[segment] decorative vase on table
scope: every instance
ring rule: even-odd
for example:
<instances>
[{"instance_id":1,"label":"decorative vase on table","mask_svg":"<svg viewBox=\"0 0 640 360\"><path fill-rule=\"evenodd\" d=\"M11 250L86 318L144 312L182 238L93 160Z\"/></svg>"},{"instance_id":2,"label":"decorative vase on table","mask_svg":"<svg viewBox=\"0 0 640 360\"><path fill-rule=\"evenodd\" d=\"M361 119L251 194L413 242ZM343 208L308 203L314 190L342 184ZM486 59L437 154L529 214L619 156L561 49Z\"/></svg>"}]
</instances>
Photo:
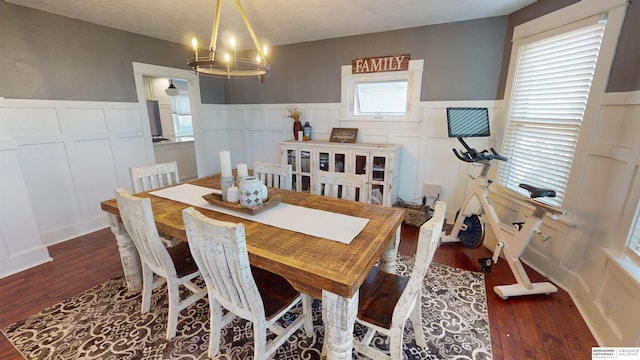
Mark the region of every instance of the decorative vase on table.
<instances>
[{"instance_id":1,"label":"decorative vase on table","mask_svg":"<svg viewBox=\"0 0 640 360\"><path fill-rule=\"evenodd\" d=\"M262 204L262 185L261 181L257 178L252 176L248 176L243 178L240 182L239 186L240 198L240 204L244 207L253 208L257 206Z\"/></svg>"},{"instance_id":2,"label":"decorative vase on table","mask_svg":"<svg viewBox=\"0 0 640 360\"><path fill-rule=\"evenodd\" d=\"M298 138L299 133L297 132L303 131L303 127L300 121L298 120L294 120L293 125L293 132L295 140L302 140Z\"/></svg>"}]
</instances>

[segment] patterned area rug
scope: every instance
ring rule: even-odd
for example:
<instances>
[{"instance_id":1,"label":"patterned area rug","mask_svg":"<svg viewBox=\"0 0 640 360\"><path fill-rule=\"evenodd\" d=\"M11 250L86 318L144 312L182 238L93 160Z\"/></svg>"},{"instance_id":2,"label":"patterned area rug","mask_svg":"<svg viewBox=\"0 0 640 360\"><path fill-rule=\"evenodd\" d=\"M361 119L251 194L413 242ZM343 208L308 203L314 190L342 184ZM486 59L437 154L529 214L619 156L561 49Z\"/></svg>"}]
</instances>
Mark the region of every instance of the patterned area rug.
<instances>
[{"instance_id":1,"label":"patterned area rug","mask_svg":"<svg viewBox=\"0 0 640 360\"><path fill-rule=\"evenodd\" d=\"M151 312L140 314L140 294L129 295L121 277L117 277L79 295L51 307L27 319L1 330L25 359L207 359L209 316L208 303L202 300L182 311L179 321L177 336L170 341L165 341L167 308L166 292L162 288L153 292ZM405 326L404 351L405 359L491 359L491 344L483 274L432 263L424 282L423 321L428 349L416 347L412 325ZM301 328L277 351L273 359L320 359L323 340L323 324L321 318L321 300L313 303L314 335L308 339ZM245 359L253 357L252 327L250 323L237 319L223 329L220 359ZM398 262L398 273L408 274L413 265L413 258L401 257ZM383 349L388 348L388 339L381 337L373 341ZM355 337L363 334L356 323ZM364 358L354 352L353 359Z\"/></svg>"}]
</instances>

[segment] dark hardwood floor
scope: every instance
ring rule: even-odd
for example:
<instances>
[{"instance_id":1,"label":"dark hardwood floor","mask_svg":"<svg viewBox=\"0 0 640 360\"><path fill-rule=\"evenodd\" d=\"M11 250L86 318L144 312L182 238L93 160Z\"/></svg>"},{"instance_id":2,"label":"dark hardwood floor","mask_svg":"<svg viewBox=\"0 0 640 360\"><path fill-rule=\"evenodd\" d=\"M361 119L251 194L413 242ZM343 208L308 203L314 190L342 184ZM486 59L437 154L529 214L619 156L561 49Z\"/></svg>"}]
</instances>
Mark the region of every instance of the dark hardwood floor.
<instances>
[{"instance_id":1,"label":"dark hardwood floor","mask_svg":"<svg viewBox=\"0 0 640 360\"><path fill-rule=\"evenodd\" d=\"M591 347L597 344L568 294L562 290L555 294L514 298L502 300L492 291L493 285L512 284L514 280L506 262L500 260L486 276L487 301L491 330L493 359L591 359ZM7 326L122 273L116 240L108 228L49 247L49 252L54 261L24 271L0 280L0 329ZM457 244L444 244L436 251L434 262L474 271L481 271L477 259L490 256L489 251L483 247L476 249L467 249ZM417 228L403 225L399 253L412 256L416 249ZM22 359L5 337L0 334L0 359L7 360ZM538 281L543 278L527 267L531 280Z\"/></svg>"}]
</instances>

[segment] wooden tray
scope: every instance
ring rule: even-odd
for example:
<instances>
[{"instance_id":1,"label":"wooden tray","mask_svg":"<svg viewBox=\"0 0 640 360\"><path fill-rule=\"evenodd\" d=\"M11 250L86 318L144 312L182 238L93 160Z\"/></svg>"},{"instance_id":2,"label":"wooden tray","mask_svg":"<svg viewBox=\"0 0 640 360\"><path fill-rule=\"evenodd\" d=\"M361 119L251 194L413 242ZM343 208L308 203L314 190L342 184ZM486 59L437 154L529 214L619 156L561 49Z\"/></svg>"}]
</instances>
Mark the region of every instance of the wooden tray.
<instances>
[{"instance_id":1,"label":"wooden tray","mask_svg":"<svg viewBox=\"0 0 640 360\"><path fill-rule=\"evenodd\" d=\"M236 211L246 213L251 215L255 215L273 207L282 202L282 198L278 196L274 196L270 197L260 205L253 208L244 207L237 203L231 203L223 201L221 194L213 193L201 196L208 202L212 205L217 206Z\"/></svg>"}]
</instances>

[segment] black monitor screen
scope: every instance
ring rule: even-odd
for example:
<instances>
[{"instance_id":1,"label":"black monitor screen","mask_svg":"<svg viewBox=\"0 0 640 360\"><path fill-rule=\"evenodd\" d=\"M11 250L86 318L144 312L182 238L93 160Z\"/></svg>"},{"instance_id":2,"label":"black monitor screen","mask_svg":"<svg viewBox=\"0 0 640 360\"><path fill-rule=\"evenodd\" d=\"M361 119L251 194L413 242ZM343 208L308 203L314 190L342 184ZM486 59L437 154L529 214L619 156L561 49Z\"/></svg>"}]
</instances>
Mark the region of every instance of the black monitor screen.
<instances>
[{"instance_id":1,"label":"black monitor screen","mask_svg":"<svg viewBox=\"0 0 640 360\"><path fill-rule=\"evenodd\" d=\"M490 134L489 125L488 108L472 107L450 107L445 110L447 110L447 115L448 133L449 137L453 137L457 138L464 137L488 137Z\"/></svg>"},{"instance_id":2,"label":"black monitor screen","mask_svg":"<svg viewBox=\"0 0 640 360\"><path fill-rule=\"evenodd\" d=\"M148 113L152 138L162 138L163 134L162 129L161 119L159 109L158 101L152 100L147 100Z\"/></svg>"}]
</instances>

